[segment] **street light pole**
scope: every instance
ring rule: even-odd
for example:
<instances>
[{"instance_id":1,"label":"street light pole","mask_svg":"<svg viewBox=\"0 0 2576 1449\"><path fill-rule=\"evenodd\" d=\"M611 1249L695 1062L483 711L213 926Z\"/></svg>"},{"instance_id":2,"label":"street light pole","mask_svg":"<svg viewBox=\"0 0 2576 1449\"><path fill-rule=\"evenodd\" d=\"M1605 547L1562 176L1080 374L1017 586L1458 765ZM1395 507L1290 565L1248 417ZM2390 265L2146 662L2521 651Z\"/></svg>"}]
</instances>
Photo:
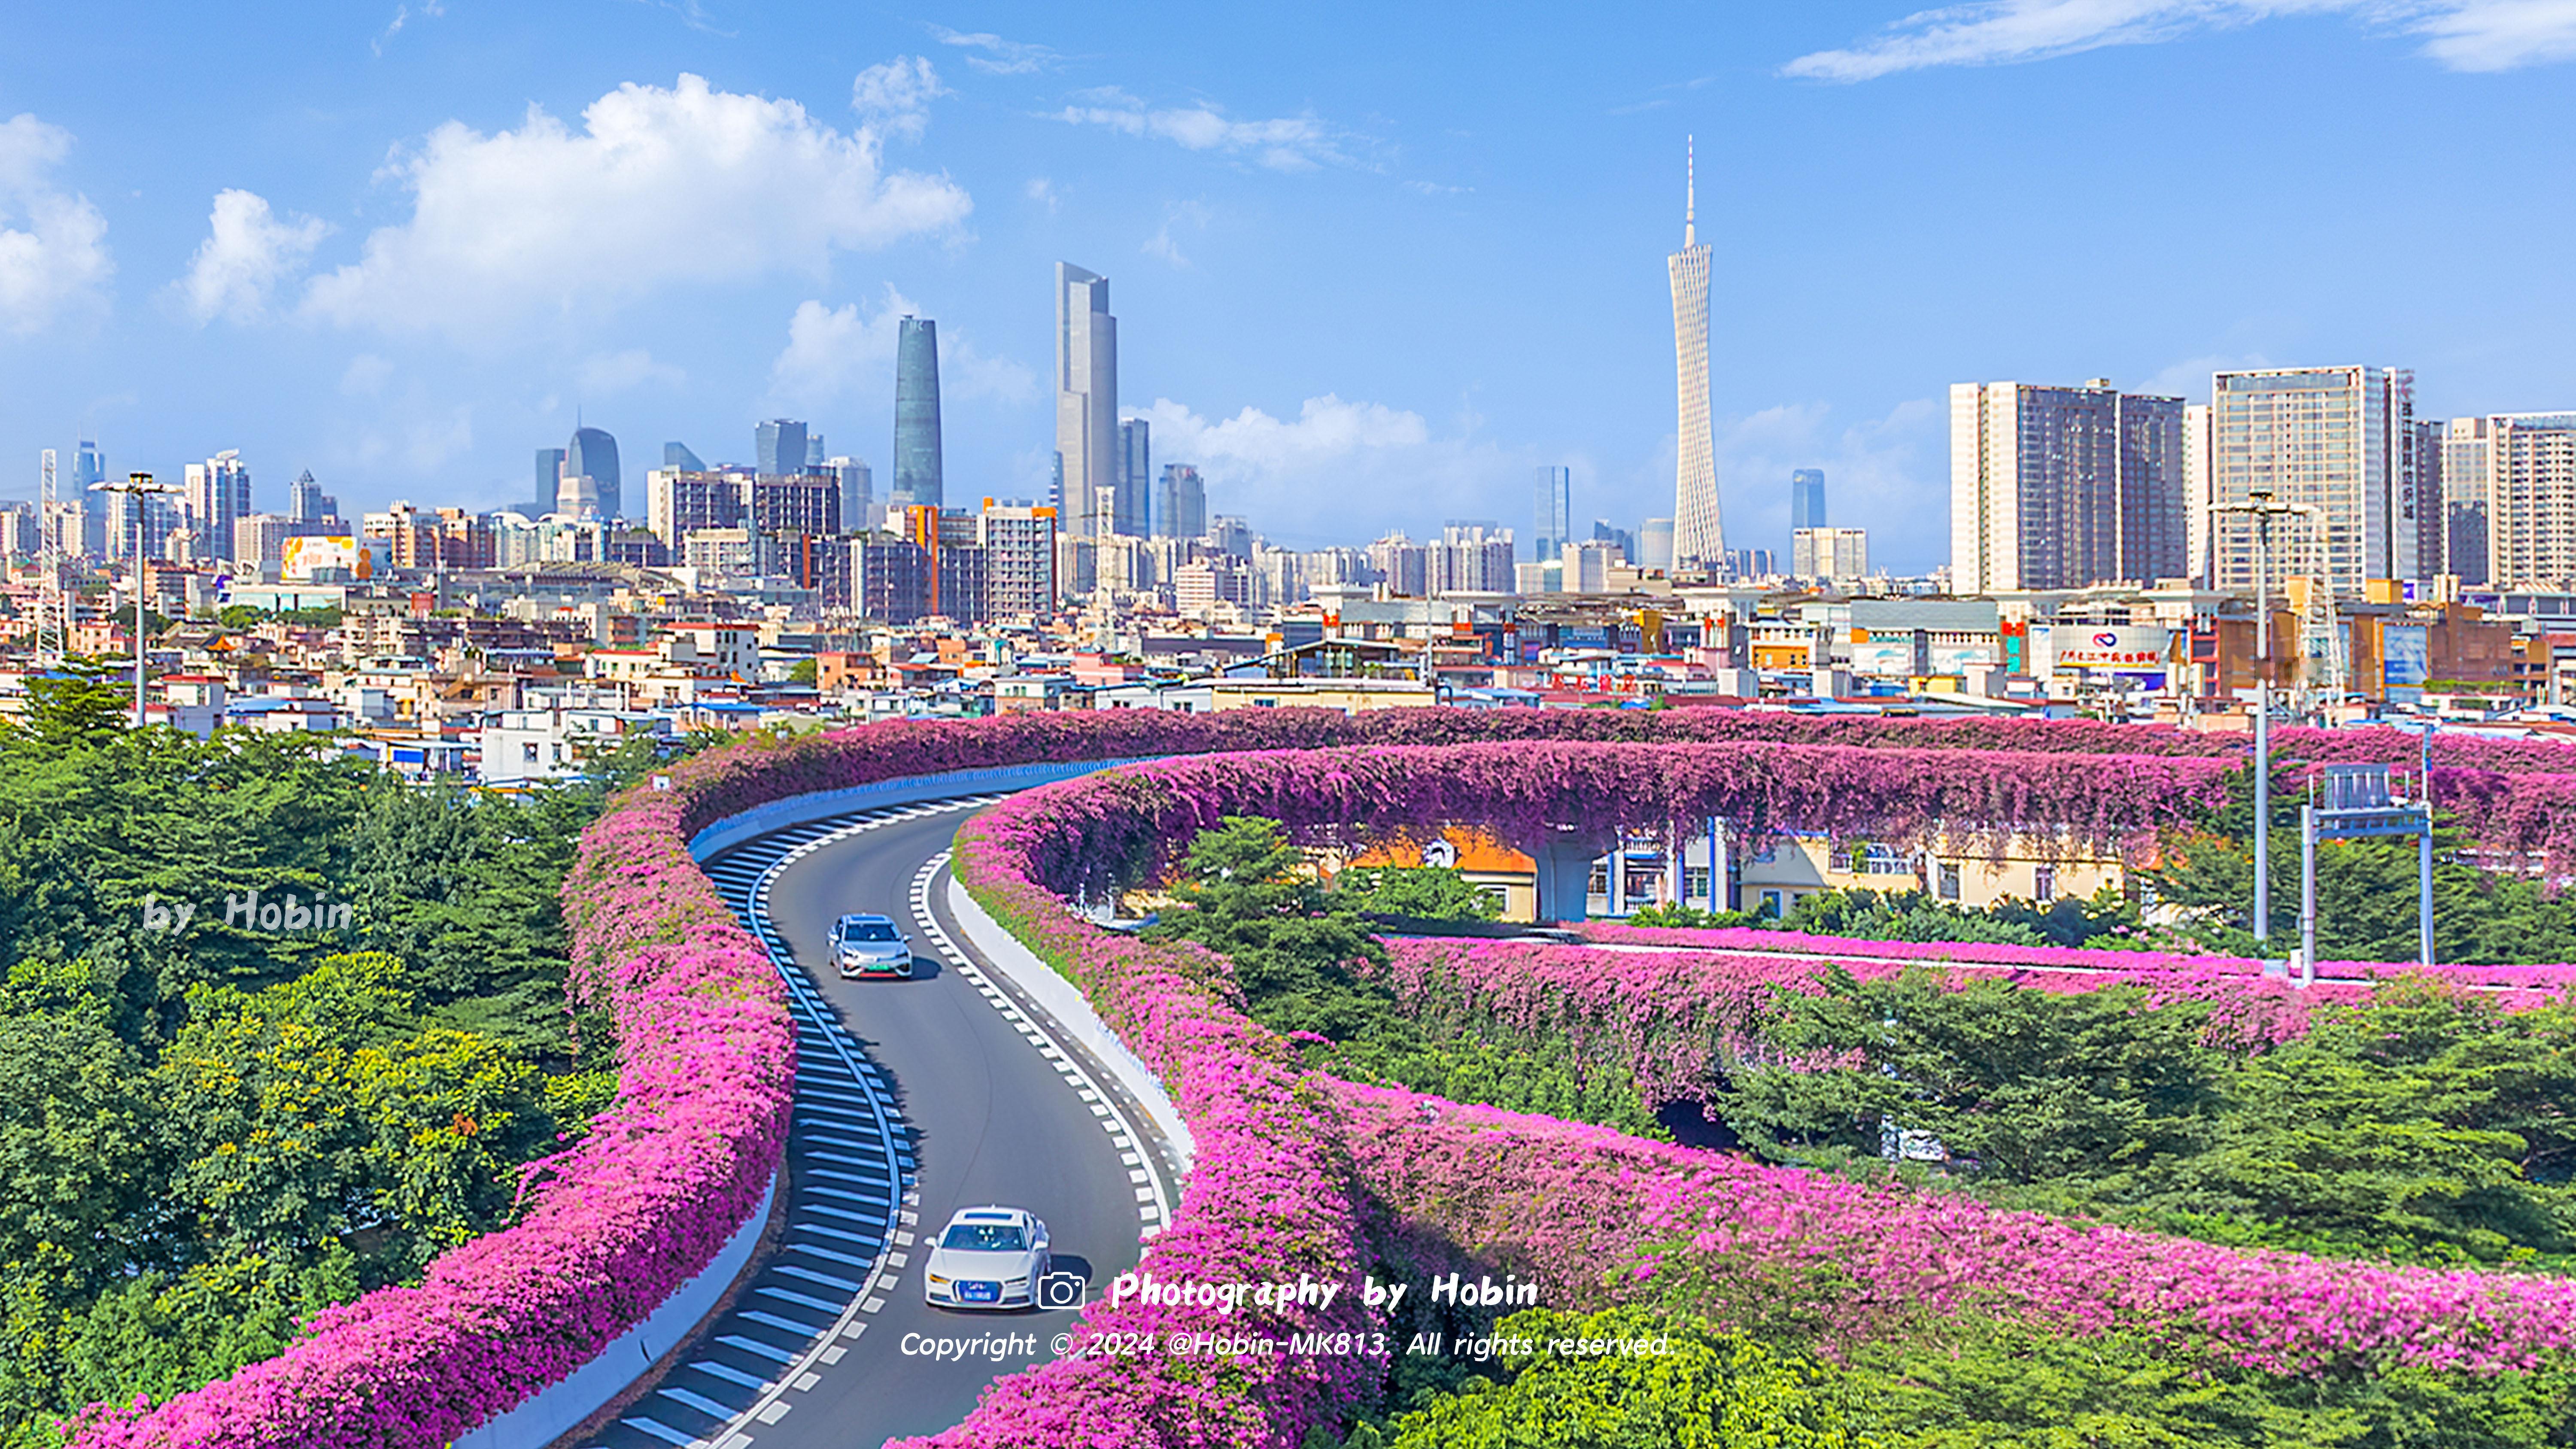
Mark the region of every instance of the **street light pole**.
<instances>
[{"instance_id":1,"label":"street light pole","mask_svg":"<svg viewBox=\"0 0 2576 1449\"><path fill-rule=\"evenodd\" d=\"M2269 842L2271 674L2269 635L2268 548L2269 524L2274 517L2309 512L2305 506L2278 503L2270 489L2252 489L2244 504L2215 506L2213 512L2246 515L2255 520L2255 570L2257 577L2257 706L2254 723L2255 747L2254 811L2254 888L2253 933L2257 943L2267 943L2270 935Z\"/></svg>"},{"instance_id":2,"label":"street light pole","mask_svg":"<svg viewBox=\"0 0 2576 1449\"><path fill-rule=\"evenodd\" d=\"M125 482L101 481L91 485L92 490L133 497L136 511L134 528L129 537L136 568L134 583L135 726L139 731L146 722L146 658L144 617L145 597L149 583L149 558L145 543L145 500L149 497L180 493L180 487L157 482L150 472L132 472Z\"/></svg>"}]
</instances>

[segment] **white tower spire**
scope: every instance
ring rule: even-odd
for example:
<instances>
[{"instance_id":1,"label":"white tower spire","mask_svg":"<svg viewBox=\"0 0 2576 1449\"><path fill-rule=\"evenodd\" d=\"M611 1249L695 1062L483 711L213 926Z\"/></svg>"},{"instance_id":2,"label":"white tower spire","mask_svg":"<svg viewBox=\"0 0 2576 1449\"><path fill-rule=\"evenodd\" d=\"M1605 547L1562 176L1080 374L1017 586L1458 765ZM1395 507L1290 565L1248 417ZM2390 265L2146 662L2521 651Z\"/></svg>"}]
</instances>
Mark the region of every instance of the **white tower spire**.
<instances>
[{"instance_id":1,"label":"white tower spire","mask_svg":"<svg viewBox=\"0 0 2576 1449\"><path fill-rule=\"evenodd\" d=\"M1695 245L1695 137L1686 137L1686 189L1685 250Z\"/></svg>"},{"instance_id":2,"label":"white tower spire","mask_svg":"<svg viewBox=\"0 0 2576 1449\"><path fill-rule=\"evenodd\" d=\"M1674 315L1677 374L1677 458L1673 567L1676 575L1719 572L1724 567L1725 551L1713 455L1708 358L1708 298L1712 251L1695 239L1695 143L1687 143L1685 247L1668 258Z\"/></svg>"}]
</instances>

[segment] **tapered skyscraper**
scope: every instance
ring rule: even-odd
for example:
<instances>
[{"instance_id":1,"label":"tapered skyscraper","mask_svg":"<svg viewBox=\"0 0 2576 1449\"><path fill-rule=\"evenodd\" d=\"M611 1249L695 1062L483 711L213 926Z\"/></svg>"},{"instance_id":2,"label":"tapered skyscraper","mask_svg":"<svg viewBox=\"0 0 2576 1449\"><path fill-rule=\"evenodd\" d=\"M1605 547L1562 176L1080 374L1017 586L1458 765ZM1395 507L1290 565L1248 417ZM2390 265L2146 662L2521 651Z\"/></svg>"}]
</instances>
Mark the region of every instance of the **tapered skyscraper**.
<instances>
[{"instance_id":1,"label":"tapered skyscraper","mask_svg":"<svg viewBox=\"0 0 2576 1449\"><path fill-rule=\"evenodd\" d=\"M935 321L906 316L899 321L897 361L895 422L890 499L896 505L942 507L944 503L942 426Z\"/></svg>"},{"instance_id":2,"label":"tapered skyscraper","mask_svg":"<svg viewBox=\"0 0 2576 1449\"><path fill-rule=\"evenodd\" d=\"M1695 154L1686 159L1686 206L1684 247L1668 258L1675 322L1678 383L1678 455L1674 544L1674 572L1687 573L1720 568L1725 552L1713 458L1708 367L1708 292L1711 250L1695 240Z\"/></svg>"}]
</instances>

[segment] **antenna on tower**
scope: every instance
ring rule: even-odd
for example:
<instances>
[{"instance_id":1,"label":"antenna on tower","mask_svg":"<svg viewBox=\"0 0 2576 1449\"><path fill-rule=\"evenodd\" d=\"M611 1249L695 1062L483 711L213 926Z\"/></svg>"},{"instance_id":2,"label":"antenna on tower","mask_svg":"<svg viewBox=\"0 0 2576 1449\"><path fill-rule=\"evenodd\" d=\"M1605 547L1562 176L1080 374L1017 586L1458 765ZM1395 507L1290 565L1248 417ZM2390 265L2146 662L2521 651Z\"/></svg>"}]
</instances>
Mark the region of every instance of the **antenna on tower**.
<instances>
[{"instance_id":1,"label":"antenna on tower","mask_svg":"<svg viewBox=\"0 0 2576 1449\"><path fill-rule=\"evenodd\" d=\"M35 625L34 658L39 669L49 670L60 667L65 656L68 616L68 606L63 587L64 558L60 539L64 523L58 498L57 455L54 449L43 449L40 455L40 500L38 510L40 534L40 588Z\"/></svg>"},{"instance_id":2,"label":"antenna on tower","mask_svg":"<svg viewBox=\"0 0 2576 1449\"><path fill-rule=\"evenodd\" d=\"M1685 248L1695 245L1695 136L1686 136L1686 203Z\"/></svg>"}]
</instances>

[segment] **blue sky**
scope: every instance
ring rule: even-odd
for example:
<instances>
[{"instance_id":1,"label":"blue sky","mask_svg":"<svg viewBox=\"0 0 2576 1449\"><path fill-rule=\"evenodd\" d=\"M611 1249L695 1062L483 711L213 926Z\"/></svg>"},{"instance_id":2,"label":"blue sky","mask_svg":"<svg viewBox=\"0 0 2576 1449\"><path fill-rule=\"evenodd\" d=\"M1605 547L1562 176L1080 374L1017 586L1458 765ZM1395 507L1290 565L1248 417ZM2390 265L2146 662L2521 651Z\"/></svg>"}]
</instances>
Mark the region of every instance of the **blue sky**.
<instances>
[{"instance_id":1,"label":"blue sky","mask_svg":"<svg viewBox=\"0 0 2576 1449\"><path fill-rule=\"evenodd\" d=\"M941 325L951 499L1041 493L1051 441L1049 263L1065 258L1109 275L1121 327L1122 405L1155 420L1157 460L1199 463L1218 511L1246 513L1278 542L1311 547L1483 516L1526 529L1534 465L1572 464L1577 521L1670 513L1674 398L1664 254L1679 243L1683 136L1698 135L1701 233L1716 249L1712 380L1729 542L1785 547L1788 470L1825 467L1835 521L1870 527L1876 561L1917 570L1946 556L1946 384L1963 379L2083 380L2204 395L2212 366L2360 362L2414 367L2425 414L2576 407L2576 195L2564 183L2576 103L2576 0L2010 0L1916 13L1899 4L1528 7L889 7L596 0L508 6L472 0L208 7L13 4L0 57L0 496L32 495L36 450L97 436L118 472L242 449L264 508L306 467L354 509L395 499L494 507L527 494L532 449L562 443L576 412L617 434L632 478L677 437L711 460L748 458L754 421L784 412L882 469L891 430L892 318L910 309Z\"/></svg>"}]
</instances>

